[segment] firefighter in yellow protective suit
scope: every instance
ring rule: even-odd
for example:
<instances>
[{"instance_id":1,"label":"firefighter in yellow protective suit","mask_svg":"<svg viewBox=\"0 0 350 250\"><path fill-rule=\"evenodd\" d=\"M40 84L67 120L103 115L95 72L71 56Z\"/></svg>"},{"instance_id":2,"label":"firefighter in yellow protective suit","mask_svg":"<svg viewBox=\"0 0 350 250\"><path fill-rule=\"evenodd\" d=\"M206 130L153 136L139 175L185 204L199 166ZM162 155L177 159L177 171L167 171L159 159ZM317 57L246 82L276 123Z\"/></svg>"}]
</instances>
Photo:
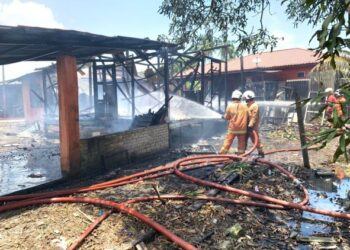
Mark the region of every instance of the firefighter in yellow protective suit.
<instances>
[{"instance_id":1,"label":"firefighter in yellow protective suit","mask_svg":"<svg viewBox=\"0 0 350 250\"><path fill-rule=\"evenodd\" d=\"M248 109L246 105L240 102L242 94L239 90L235 90L232 94L232 103L229 104L224 115L224 118L229 121L228 129L227 134L222 147L219 154L226 154L229 150L235 137L239 138L238 139L238 154L244 154L246 146L246 138L248 118Z\"/></svg>"},{"instance_id":2,"label":"firefighter in yellow protective suit","mask_svg":"<svg viewBox=\"0 0 350 250\"><path fill-rule=\"evenodd\" d=\"M344 96L339 89L334 92L335 99L336 97L336 103L335 101L334 107L339 118L345 119L344 105L346 102L346 100Z\"/></svg>"},{"instance_id":3,"label":"firefighter in yellow protective suit","mask_svg":"<svg viewBox=\"0 0 350 250\"><path fill-rule=\"evenodd\" d=\"M248 126L247 131L247 136L246 140L247 142L249 137L254 144L254 138L252 132L253 131L255 131L258 137L258 143L257 147L258 153L260 156L264 157L264 153L262 145L260 142L259 133L260 116L259 111L259 107L257 103L255 101L255 94L252 90L248 90L244 92L242 97L246 102L248 108L249 118Z\"/></svg>"}]
</instances>

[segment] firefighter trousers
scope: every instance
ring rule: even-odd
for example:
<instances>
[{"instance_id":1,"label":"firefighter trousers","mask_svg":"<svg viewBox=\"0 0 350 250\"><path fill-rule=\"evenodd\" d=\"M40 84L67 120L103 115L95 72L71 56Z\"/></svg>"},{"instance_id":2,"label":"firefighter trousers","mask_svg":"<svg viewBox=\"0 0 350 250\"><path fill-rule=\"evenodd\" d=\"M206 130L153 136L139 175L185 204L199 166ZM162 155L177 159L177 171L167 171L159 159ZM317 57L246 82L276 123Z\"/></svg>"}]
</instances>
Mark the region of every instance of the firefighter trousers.
<instances>
[{"instance_id":1,"label":"firefighter trousers","mask_svg":"<svg viewBox=\"0 0 350 250\"><path fill-rule=\"evenodd\" d=\"M227 133L225 138L224 143L219 153L220 154L226 154L229 150L236 136L238 139L238 154L244 154L246 145L246 134L241 134L237 135L232 133Z\"/></svg>"}]
</instances>

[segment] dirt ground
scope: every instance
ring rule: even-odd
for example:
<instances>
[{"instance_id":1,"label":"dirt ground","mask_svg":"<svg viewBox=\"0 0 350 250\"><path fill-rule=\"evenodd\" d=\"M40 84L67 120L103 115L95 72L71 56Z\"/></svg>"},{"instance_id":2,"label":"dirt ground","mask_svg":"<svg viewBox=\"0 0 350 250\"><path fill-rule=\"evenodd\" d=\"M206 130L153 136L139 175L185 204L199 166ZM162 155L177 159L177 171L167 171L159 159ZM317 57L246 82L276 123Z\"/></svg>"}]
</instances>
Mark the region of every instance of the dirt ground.
<instances>
[{"instance_id":1,"label":"dirt ground","mask_svg":"<svg viewBox=\"0 0 350 250\"><path fill-rule=\"evenodd\" d=\"M293 210L273 210L208 202L204 203L193 201L156 201L131 205L129 206L147 215L179 236L201 249L350 249L350 225L348 221L315 219L305 218L301 212ZM54 204L26 208L0 214L0 249L67 249L92 222L107 210L97 206L78 204ZM189 174L204 179L218 182L234 172L238 177L231 186L268 195L292 202L299 202L302 198L302 194L286 176L266 166L258 165L248 161L247 163L237 163L222 167L207 168L193 171ZM131 217L115 212L102 222L84 242L80 249L134 249L135 242L147 234L152 234L145 242L146 249L179 249L159 234L153 234L149 227ZM155 180L140 182L136 184L81 194L76 196L95 197L120 202L135 197L150 195L156 195L155 186L161 195L168 194L179 194L192 196L209 194L210 190L182 180L172 174ZM267 155L266 159L279 163L293 173L309 187L308 183L315 175L314 169L334 170L336 164L331 163L335 142L320 151L310 151L311 170L302 167L302 160L300 152L292 152ZM125 175L145 168L154 167L187 155L190 149L196 149L198 145L211 145L217 150L221 145L224 135L222 134L182 148L177 148L156 158L134 166L128 170L111 172L107 175L87 181L82 180L70 184L81 186ZM265 151L275 149L300 147L296 127L263 127L261 133ZM248 199L241 196L220 192L219 196L241 199ZM322 191L317 194L317 199L327 199L328 192ZM347 200L337 197L339 203ZM307 230L306 224L312 228ZM309 131L316 129L311 127ZM333 179L328 180L332 184ZM321 230L315 229L321 226Z\"/></svg>"}]
</instances>

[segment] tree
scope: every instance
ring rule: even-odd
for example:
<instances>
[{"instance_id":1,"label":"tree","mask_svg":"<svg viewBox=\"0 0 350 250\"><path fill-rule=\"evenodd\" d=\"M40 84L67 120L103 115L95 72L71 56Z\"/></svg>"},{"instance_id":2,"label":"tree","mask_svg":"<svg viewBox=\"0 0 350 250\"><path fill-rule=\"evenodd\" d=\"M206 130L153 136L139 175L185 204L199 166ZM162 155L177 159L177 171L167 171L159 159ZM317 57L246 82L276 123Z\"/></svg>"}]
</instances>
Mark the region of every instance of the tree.
<instances>
[{"instance_id":1,"label":"tree","mask_svg":"<svg viewBox=\"0 0 350 250\"><path fill-rule=\"evenodd\" d=\"M222 44L226 44L230 41L235 42L239 40L238 51L246 50L250 52L256 53L261 46L272 49L277 44L277 37L271 35L263 25L263 16L266 10L270 5L270 0L194 0L164 0L158 12L171 19L170 30L170 34L173 35L176 41L181 44L188 43L196 44L199 39L204 36L212 36L214 40L218 41ZM250 16L259 14L260 22L260 26L256 28L254 27L249 31L246 29Z\"/></svg>"},{"instance_id":2,"label":"tree","mask_svg":"<svg viewBox=\"0 0 350 250\"><path fill-rule=\"evenodd\" d=\"M171 21L169 32L174 36L176 42L181 43L195 42L204 34L210 34L216 39L220 39L222 44L228 43L230 36L238 45L236 46L238 51L246 51L255 53L262 49L272 49L277 45L278 38L271 34L264 24L264 16L269 9L271 4L271 0L163 0L158 12L168 17ZM319 28L310 39L316 38L320 44L314 49L319 53L324 52L322 57L326 58L330 56L338 55L345 48L350 48L350 40L348 36L350 33L350 27L349 8L350 0L279 0L286 8L286 13L289 18L297 26L301 23L306 23ZM256 27L248 25L248 19L258 17L259 25Z\"/></svg>"},{"instance_id":3,"label":"tree","mask_svg":"<svg viewBox=\"0 0 350 250\"><path fill-rule=\"evenodd\" d=\"M184 49L190 51L196 51L208 49L221 46L222 45L227 45L227 51L228 55L227 56L229 60L238 56L236 48L233 41L227 41L224 43L221 38L216 38L211 32L204 34L200 34L196 39L192 39L186 42L178 38L169 36L163 34L158 36L157 40L160 41L171 43L181 44ZM215 56L219 56L224 61L226 57L226 52L223 47ZM206 52L209 56L214 56L215 50L210 50Z\"/></svg>"},{"instance_id":4,"label":"tree","mask_svg":"<svg viewBox=\"0 0 350 250\"><path fill-rule=\"evenodd\" d=\"M323 60L331 56L331 65L335 68L335 56L339 56L342 51L348 49L350 46L350 40L348 36L350 33L350 18L349 10L350 0L284 0L281 2L287 6L286 12L289 18L295 22L293 23L297 26L301 23L306 23L318 29L310 39L316 38L318 42L318 47L314 49L320 54L322 53Z\"/></svg>"}]
</instances>

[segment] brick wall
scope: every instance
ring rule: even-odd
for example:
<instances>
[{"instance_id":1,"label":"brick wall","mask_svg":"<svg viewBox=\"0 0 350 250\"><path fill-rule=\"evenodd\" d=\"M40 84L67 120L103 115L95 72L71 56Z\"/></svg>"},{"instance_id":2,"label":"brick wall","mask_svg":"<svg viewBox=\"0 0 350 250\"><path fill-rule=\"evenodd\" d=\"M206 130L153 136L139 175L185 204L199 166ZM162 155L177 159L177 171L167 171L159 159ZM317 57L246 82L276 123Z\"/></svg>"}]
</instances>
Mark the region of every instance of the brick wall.
<instances>
[{"instance_id":1,"label":"brick wall","mask_svg":"<svg viewBox=\"0 0 350 250\"><path fill-rule=\"evenodd\" d=\"M118 133L95 137L80 140L81 160L81 167L83 171L93 170L94 169L113 168L143 159L157 153L167 150L169 147L169 127L167 123L162 125L152 126L149 127L136 129Z\"/></svg>"}]
</instances>

